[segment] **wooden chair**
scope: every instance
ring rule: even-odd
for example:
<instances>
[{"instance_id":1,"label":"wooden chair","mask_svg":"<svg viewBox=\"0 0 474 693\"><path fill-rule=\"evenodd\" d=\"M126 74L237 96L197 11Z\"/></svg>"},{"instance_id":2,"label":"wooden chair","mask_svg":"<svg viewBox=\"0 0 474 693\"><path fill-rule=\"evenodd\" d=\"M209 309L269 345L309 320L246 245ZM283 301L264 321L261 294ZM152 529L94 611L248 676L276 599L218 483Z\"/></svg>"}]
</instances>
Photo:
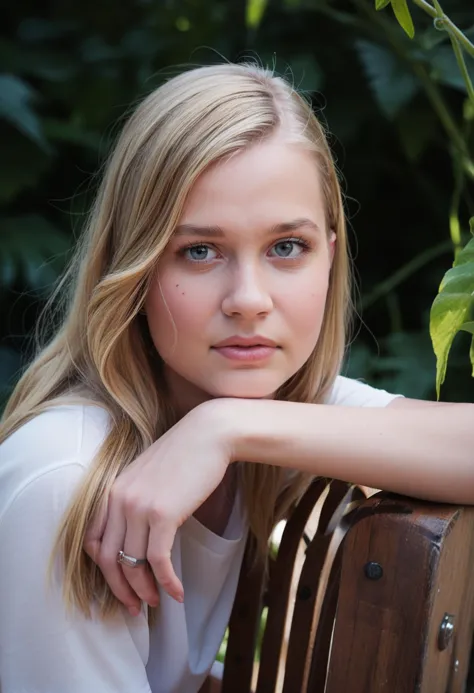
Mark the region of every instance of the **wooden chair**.
<instances>
[{"instance_id":1,"label":"wooden chair","mask_svg":"<svg viewBox=\"0 0 474 693\"><path fill-rule=\"evenodd\" d=\"M267 578L261 568L249 570L249 561L244 561L230 624L221 693L380 693L460 693L466 691L474 620L474 508L435 504L383 493L367 498L361 489L339 482L315 481L307 491L287 522L276 558L271 559ZM265 608L267 623L260 643L258 639L261 616Z\"/></svg>"}]
</instances>

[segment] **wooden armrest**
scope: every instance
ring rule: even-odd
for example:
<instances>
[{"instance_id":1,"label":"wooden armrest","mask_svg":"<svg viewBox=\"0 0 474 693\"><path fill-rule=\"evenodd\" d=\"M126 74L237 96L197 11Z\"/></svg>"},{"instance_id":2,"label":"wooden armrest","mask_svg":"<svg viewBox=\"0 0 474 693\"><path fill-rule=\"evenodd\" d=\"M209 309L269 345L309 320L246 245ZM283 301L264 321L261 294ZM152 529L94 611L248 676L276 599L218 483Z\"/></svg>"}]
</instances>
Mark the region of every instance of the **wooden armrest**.
<instances>
[{"instance_id":1,"label":"wooden armrest","mask_svg":"<svg viewBox=\"0 0 474 693\"><path fill-rule=\"evenodd\" d=\"M396 693L415 690L421 693L444 693L464 690L469 663L473 629L474 508L437 504L385 494L379 494L367 500L359 510L360 518L349 531L344 544L337 610L328 674L326 693L339 693L346 690L352 693Z\"/></svg>"},{"instance_id":2,"label":"wooden armrest","mask_svg":"<svg viewBox=\"0 0 474 693\"><path fill-rule=\"evenodd\" d=\"M365 498L367 492L340 482L332 482L329 488L321 479L313 483L288 519L276 559L271 557L268 578L261 566L252 570L244 562L229 627L229 637L221 693L244 693L280 690L284 693L413 693L463 693L468 671L474 621L474 508L437 504L381 493ZM268 610L257 663L255 657L263 607Z\"/></svg>"}]
</instances>

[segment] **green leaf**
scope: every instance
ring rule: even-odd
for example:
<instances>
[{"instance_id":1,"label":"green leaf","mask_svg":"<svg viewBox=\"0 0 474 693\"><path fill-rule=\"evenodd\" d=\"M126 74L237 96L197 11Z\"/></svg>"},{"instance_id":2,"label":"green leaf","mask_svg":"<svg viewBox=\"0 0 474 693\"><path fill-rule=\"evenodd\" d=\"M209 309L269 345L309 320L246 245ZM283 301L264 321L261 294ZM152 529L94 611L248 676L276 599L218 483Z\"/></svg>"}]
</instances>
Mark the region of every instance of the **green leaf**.
<instances>
[{"instance_id":1,"label":"green leaf","mask_svg":"<svg viewBox=\"0 0 474 693\"><path fill-rule=\"evenodd\" d=\"M254 29L258 28L261 21L267 5L269 0L247 0L246 13L246 24L248 28Z\"/></svg>"},{"instance_id":2,"label":"green leaf","mask_svg":"<svg viewBox=\"0 0 474 693\"><path fill-rule=\"evenodd\" d=\"M431 75L434 79L442 84L452 87L467 94L466 85L461 73L454 53L451 46L439 46L432 50L429 56L429 63L432 69ZM466 67L471 78L474 82L474 60L466 60Z\"/></svg>"},{"instance_id":3,"label":"green leaf","mask_svg":"<svg viewBox=\"0 0 474 693\"><path fill-rule=\"evenodd\" d=\"M391 0L376 0L375 7L376 10L378 11L383 9L388 6L391 2Z\"/></svg>"},{"instance_id":4,"label":"green leaf","mask_svg":"<svg viewBox=\"0 0 474 693\"><path fill-rule=\"evenodd\" d=\"M121 57L121 52L120 47L110 45L100 36L89 36L82 42L81 49L81 57L86 62L94 63L106 61L112 61Z\"/></svg>"},{"instance_id":5,"label":"green leaf","mask_svg":"<svg viewBox=\"0 0 474 693\"><path fill-rule=\"evenodd\" d=\"M15 382L20 374L22 365L20 353L9 347L5 346L0 346L0 410L3 408L11 392Z\"/></svg>"},{"instance_id":6,"label":"green leaf","mask_svg":"<svg viewBox=\"0 0 474 693\"><path fill-rule=\"evenodd\" d=\"M97 132L90 131L71 122L66 122L51 118L43 120L43 129L49 140L54 141L65 142L86 148L96 152L100 149L101 144L105 144L106 137Z\"/></svg>"},{"instance_id":7,"label":"green leaf","mask_svg":"<svg viewBox=\"0 0 474 693\"><path fill-rule=\"evenodd\" d=\"M63 268L66 254L70 247L70 242L68 238L47 220L37 215L23 216L0 219L0 277L3 287L10 288L21 279L25 281L28 287L36 291L49 290Z\"/></svg>"},{"instance_id":8,"label":"green leaf","mask_svg":"<svg viewBox=\"0 0 474 693\"><path fill-rule=\"evenodd\" d=\"M436 364L430 339L426 329L422 329L418 332L399 332L391 333L377 344L377 350L370 351L368 347L358 339L351 347L342 373L355 379L363 379L390 392L396 392L415 399L430 399L433 394L433 375L435 371ZM416 373L415 379L412 373Z\"/></svg>"},{"instance_id":9,"label":"green leaf","mask_svg":"<svg viewBox=\"0 0 474 693\"><path fill-rule=\"evenodd\" d=\"M79 26L77 22L66 20L57 20L53 21L39 18L27 18L22 21L18 28L18 36L21 41L32 43L39 43L61 38L74 32Z\"/></svg>"},{"instance_id":10,"label":"green leaf","mask_svg":"<svg viewBox=\"0 0 474 693\"><path fill-rule=\"evenodd\" d=\"M35 97L35 94L31 87L22 80L12 75L4 74L0 76L0 117L2 117L13 125L20 131L46 151L48 151L49 147L43 135L39 119L36 114L32 109L30 105Z\"/></svg>"},{"instance_id":11,"label":"green leaf","mask_svg":"<svg viewBox=\"0 0 474 693\"><path fill-rule=\"evenodd\" d=\"M0 121L0 138L1 144L0 167L0 203L11 202L20 194L28 189L36 186L54 162L54 158L48 155L44 150L39 148L32 140L25 138L22 134L7 123Z\"/></svg>"},{"instance_id":12,"label":"green leaf","mask_svg":"<svg viewBox=\"0 0 474 693\"><path fill-rule=\"evenodd\" d=\"M469 354L472 367L472 375L474 378L474 320L463 324L460 329L473 335L471 342L470 350Z\"/></svg>"},{"instance_id":13,"label":"green leaf","mask_svg":"<svg viewBox=\"0 0 474 693\"><path fill-rule=\"evenodd\" d=\"M465 331L474 335L474 321L472 321L470 322L465 323L459 328L464 331Z\"/></svg>"},{"instance_id":14,"label":"green leaf","mask_svg":"<svg viewBox=\"0 0 474 693\"><path fill-rule=\"evenodd\" d=\"M445 275L441 284L439 292L432 305L430 317L430 333L437 362L436 388L438 398L440 393L440 388L445 379L449 353L454 339L459 330L463 329L463 325L469 324L474 298L474 239L471 239L459 254L455 264Z\"/></svg>"},{"instance_id":15,"label":"green leaf","mask_svg":"<svg viewBox=\"0 0 474 693\"><path fill-rule=\"evenodd\" d=\"M415 30L409 8L408 7L407 0L391 0L392 8L396 18L400 25L411 39L415 34Z\"/></svg>"},{"instance_id":16,"label":"green leaf","mask_svg":"<svg viewBox=\"0 0 474 693\"><path fill-rule=\"evenodd\" d=\"M403 107L408 104L419 89L418 83L414 76L394 54L380 45L364 40L357 40L356 48L368 78L375 98L384 114L389 118L394 118Z\"/></svg>"},{"instance_id":17,"label":"green leaf","mask_svg":"<svg viewBox=\"0 0 474 693\"><path fill-rule=\"evenodd\" d=\"M466 122L474 121L474 104L471 100L470 98L466 98L464 102L463 109L463 117Z\"/></svg>"},{"instance_id":18,"label":"green leaf","mask_svg":"<svg viewBox=\"0 0 474 693\"><path fill-rule=\"evenodd\" d=\"M390 392L400 393L415 399L423 399L430 398L433 393L433 377L436 365L429 337L424 329L418 332L397 332L391 333L384 339L382 344L384 352L387 352L387 356L374 354L374 370L377 377L377 381L380 386ZM416 372L416 379L412 376Z\"/></svg>"},{"instance_id":19,"label":"green leaf","mask_svg":"<svg viewBox=\"0 0 474 693\"><path fill-rule=\"evenodd\" d=\"M32 76L52 82L62 82L68 80L72 80L77 77L79 67L72 53L57 49L53 51L40 45L36 46L25 46L18 42L16 44L0 39L0 64L3 64L5 73L12 73L17 77Z\"/></svg>"}]
</instances>

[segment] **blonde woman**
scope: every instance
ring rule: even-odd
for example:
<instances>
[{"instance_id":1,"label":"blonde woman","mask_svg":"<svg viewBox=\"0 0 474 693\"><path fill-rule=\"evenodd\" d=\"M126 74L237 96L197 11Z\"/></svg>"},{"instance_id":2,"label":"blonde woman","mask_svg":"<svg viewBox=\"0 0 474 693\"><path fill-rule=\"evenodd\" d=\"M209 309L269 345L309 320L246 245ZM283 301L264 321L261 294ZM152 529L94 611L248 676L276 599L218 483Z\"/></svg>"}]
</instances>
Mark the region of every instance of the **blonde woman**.
<instances>
[{"instance_id":1,"label":"blonde woman","mask_svg":"<svg viewBox=\"0 0 474 693\"><path fill-rule=\"evenodd\" d=\"M248 531L262 556L271 530L315 476L331 477L430 499L461 503L474 503L474 408L472 404L432 404L404 399L339 376L345 346L350 287L348 258L341 192L324 132L308 105L284 80L256 66L228 64L196 69L174 78L147 97L127 122L106 167L99 193L74 262L59 291L66 299L52 339L23 375L6 408L0 433L0 687L3 693L173 693L196 693L210 672L230 614Z\"/></svg>"}]
</instances>

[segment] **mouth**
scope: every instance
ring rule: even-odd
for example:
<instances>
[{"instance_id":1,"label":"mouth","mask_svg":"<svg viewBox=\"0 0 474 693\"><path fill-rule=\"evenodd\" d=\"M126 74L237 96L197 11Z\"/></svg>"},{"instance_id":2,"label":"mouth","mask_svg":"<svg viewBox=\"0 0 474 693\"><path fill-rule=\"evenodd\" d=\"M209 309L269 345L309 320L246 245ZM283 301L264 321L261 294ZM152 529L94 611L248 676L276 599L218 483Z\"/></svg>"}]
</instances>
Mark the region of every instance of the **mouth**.
<instances>
[{"instance_id":1,"label":"mouth","mask_svg":"<svg viewBox=\"0 0 474 693\"><path fill-rule=\"evenodd\" d=\"M213 348L219 349L224 347L247 348L267 347L278 348L278 345L271 339L258 335L251 337L243 337L235 335L216 344Z\"/></svg>"},{"instance_id":2,"label":"mouth","mask_svg":"<svg viewBox=\"0 0 474 693\"><path fill-rule=\"evenodd\" d=\"M222 341L212 347L219 355L231 361L248 363L255 362L260 362L271 359L280 348L275 341L267 337L260 335L245 336L239 335L234 335Z\"/></svg>"}]
</instances>

